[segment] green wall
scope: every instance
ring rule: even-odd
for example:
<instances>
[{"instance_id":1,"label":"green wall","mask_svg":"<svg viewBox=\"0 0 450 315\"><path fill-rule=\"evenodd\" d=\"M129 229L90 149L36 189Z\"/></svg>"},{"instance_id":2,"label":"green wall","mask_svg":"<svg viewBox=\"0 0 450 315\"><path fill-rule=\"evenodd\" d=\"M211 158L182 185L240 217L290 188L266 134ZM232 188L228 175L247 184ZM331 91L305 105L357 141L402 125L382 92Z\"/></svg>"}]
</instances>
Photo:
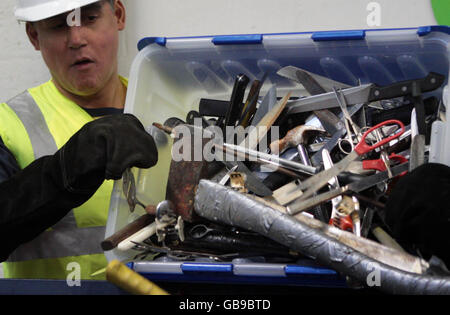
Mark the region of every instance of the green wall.
<instances>
[{"instance_id":1,"label":"green wall","mask_svg":"<svg viewBox=\"0 0 450 315\"><path fill-rule=\"evenodd\" d=\"M436 19L439 25L450 25L450 0L431 0L432 6L434 13Z\"/></svg>"}]
</instances>

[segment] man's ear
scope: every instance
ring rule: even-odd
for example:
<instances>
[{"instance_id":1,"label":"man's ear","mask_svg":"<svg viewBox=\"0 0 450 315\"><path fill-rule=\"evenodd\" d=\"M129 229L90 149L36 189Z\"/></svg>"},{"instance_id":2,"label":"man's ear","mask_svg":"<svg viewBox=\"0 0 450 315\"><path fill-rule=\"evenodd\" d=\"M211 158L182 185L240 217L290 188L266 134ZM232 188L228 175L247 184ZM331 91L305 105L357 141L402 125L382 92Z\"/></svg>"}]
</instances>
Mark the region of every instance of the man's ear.
<instances>
[{"instance_id":1,"label":"man's ear","mask_svg":"<svg viewBox=\"0 0 450 315\"><path fill-rule=\"evenodd\" d=\"M118 30L120 31L124 29L126 24L126 10L121 0L116 0L115 2L114 9L114 13L117 20L118 26Z\"/></svg>"},{"instance_id":2,"label":"man's ear","mask_svg":"<svg viewBox=\"0 0 450 315\"><path fill-rule=\"evenodd\" d=\"M38 33L35 27L36 26L29 22L27 22L26 25L26 32L31 43L34 47L36 50L40 50L39 40L38 35Z\"/></svg>"}]
</instances>

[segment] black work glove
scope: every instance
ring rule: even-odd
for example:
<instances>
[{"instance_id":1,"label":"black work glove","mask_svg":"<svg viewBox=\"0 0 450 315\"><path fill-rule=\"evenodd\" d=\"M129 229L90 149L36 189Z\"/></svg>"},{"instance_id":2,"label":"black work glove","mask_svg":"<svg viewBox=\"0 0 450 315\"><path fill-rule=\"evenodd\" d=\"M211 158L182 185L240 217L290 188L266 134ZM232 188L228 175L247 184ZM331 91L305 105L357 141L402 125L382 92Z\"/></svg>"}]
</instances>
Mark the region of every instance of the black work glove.
<instances>
[{"instance_id":1,"label":"black work glove","mask_svg":"<svg viewBox=\"0 0 450 315\"><path fill-rule=\"evenodd\" d=\"M105 179L120 179L124 171L130 167L148 168L153 166L157 163L158 155L157 149L152 137L147 133L138 119L131 115L115 115L99 119L86 125L78 132L57 152L52 156L42 157L0 185L0 261L4 261L18 246L31 240L63 218L72 209L80 206L92 197Z\"/></svg>"},{"instance_id":2,"label":"black work glove","mask_svg":"<svg viewBox=\"0 0 450 315\"><path fill-rule=\"evenodd\" d=\"M393 236L407 251L417 255L417 249L423 257L428 260L433 256L438 256L450 269L450 167L439 164L429 163L419 167L399 180L389 197L386 207L386 223L390 227Z\"/></svg>"},{"instance_id":3,"label":"black work glove","mask_svg":"<svg viewBox=\"0 0 450 315\"><path fill-rule=\"evenodd\" d=\"M128 114L105 117L87 124L76 134L55 154L60 163L64 188L71 192L89 192L93 189L97 189L105 179L117 180L121 178L125 170L131 166L142 168L148 168L157 164L158 156L156 145L153 139L146 131L137 118Z\"/></svg>"}]
</instances>

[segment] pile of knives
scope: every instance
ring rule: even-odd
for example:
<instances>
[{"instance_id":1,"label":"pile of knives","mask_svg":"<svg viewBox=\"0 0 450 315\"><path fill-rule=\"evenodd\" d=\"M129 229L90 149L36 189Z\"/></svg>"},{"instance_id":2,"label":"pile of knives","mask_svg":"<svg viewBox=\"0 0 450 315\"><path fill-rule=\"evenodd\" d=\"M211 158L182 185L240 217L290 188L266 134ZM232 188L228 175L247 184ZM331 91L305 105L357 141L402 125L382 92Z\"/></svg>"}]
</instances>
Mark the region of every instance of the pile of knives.
<instances>
[{"instance_id":1,"label":"pile of knives","mask_svg":"<svg viewBox=\"0 0 450 315\"><path fill-rule=\"evenodd\" d=\"M185 117L172 117L162 124L154 123L157 129L171 135L175 142L183 139L176 129L181 126L188 127L192 132L218 128L225 132L227 127L235 128L240 126L249 131L244 142L226 138L210 147L214 154L223 157L212 161L172 161L167 188L166 200L155 206L144 205L137 200L133 174L129 171L124 178L124 193L132 212L137 204L146 209L146 215L122 229L101 244L105 250L117 249L138 251L135 259L156 259L162 256L177 260L210 259L214 261L231 261L238 259L259 262L295 262L313 256L269 233L261 233L261 226L253 226L255 204L273 209L277 214L295 219L330 236L341 234L340 241L348 237L347 245L371 258L378 244L389 250L376 254L373 259L400 268L401 264L383 256L406 252L393 237L385 220L385 206L391 192L400 178L428 161L431 127L432 122L442 119L445 109L440 98L432 94L442 88L446 78L440 74L431 72L426 77L398 82L385 86L369 83L350 86L293 66L287 66L276 73L266 74L253 82L243 73L236 77L230 100L201 99L198 111L192 111ZM305 95L294 95L297 91L286 91L273 86L263 89L269 75L283 76L299 86ZM268 147L260 146L259 140L268 138L275 126L280 139L271 142ZM223 204L222 191L228 198L241 199L237 205ZM259 221L266 225L272 224L262 216ZM426 262L419 260L421 268L426 269ZM252 213L253 219L246 218L247 213ZM202 208L210 208L211 212L206 213Z\"/></svg>"}]
</instances>

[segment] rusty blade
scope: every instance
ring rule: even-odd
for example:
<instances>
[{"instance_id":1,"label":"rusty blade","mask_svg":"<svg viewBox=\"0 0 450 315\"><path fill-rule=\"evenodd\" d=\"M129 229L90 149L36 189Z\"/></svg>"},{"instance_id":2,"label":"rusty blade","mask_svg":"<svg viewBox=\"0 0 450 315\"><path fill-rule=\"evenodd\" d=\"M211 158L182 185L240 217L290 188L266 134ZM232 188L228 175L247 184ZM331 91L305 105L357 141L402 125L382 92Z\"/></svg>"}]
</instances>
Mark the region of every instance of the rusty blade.
<instances>
[{"instance_id":1,"label":"rusty blade","mask_svg":"<svg viewBox=\"0 0 450 315\"><path fill-rule=\"evenodd\" d=\"M191 222L195 221L194 211L193 206L196 188L201 179L207 178L208 174L208 164L203 154L200 155L200 161L195 155L195 147L197 144L195 140L196 131L195 130L197 127L190 125L183 125L187 127L190 133L190 145L182 145L179 150L179 154L184 157L180 161L172 160L170 167L166 193L166 199L170 201L174 204L175 211L186 221ZM178 141L184 141L183 136L189 136L182 133L173 132L171 133L175 136L174 143ZM206 143L211 139L202 138L201 147L202 153ZM185 154L190 156L185 160ZM188 152L184 152L184 150L188 150Z\"/></svg>"}]
</instances>

